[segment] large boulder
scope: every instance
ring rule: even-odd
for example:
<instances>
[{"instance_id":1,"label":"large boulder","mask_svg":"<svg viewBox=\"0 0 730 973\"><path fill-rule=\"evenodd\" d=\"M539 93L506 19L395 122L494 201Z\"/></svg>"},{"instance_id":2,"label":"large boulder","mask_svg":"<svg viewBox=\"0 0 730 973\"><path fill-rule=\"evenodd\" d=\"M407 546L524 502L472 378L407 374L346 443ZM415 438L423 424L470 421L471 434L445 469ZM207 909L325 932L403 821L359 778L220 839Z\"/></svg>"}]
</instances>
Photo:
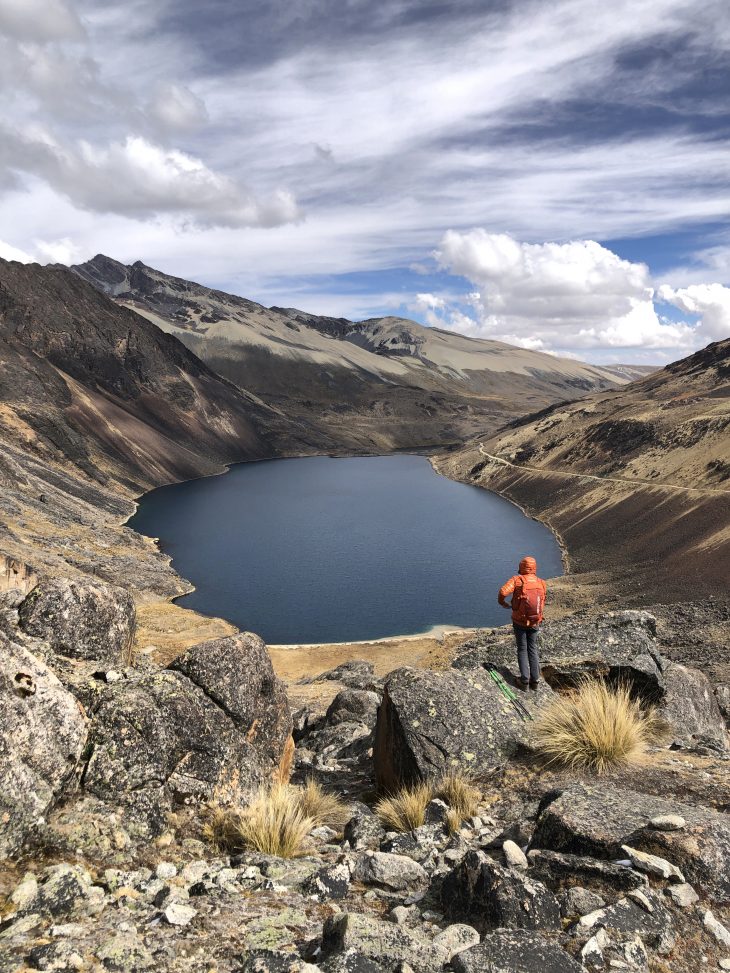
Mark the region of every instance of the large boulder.
<instances>
[{"instance_id":1,"label":"large boulder","mask_svg":"<svg viewBox=\"0 0 730 973\"><path fill-rule=\"evenodd\" d=\"M219 707L272 769L278 769L281 777L288 777L293 749L291 713L284 685L276 676L266 645L260 637L251 633L240 633L234 636L212 640L195 645L173 661L169 668L184 675Z\"/></svg>"},{"instance_id":2,"label":"large boulder","mask_svg":"<svg viewBox=\"0 0 730 973\"><path fill-rule=\"evenodd\" d=\"M380 700L377 694L373 691L346 688L336 695L326 712L326 722L331 725L335 725L343 723L361 723L371 728L375 726L378 708Z\"/></svg>"},{"instance_id":3,"label":"large boulder","mask_svg":"<svg viewBox=\"0 0 730 973\"><path fill-rule=\"evenodd\" d=\"M559 929L561 920L560 907L555 896L540 882L520 871L503 867L481 851L470 851L444 879L442 887L442 905L450 917L471 922L480 932L501 928L518 929Z\"/></svg>"},{"instance_id":4,"label":"large boulder","mask_svg":"<svg viewBox=\"0 0 730 973\"><path fill-rule=\"evenodd\" d=\"M438 672L402 667L391 674L385 684L383 698L378 714L374 748L375 769L378 786L386 791L421 780L437 778L452 767L460 767L478 774L491 771L501 766L527 742L528 721L521 718L516 709L502 694L484 670ZM520 701L533 713L551 693L547 687L543 686L536 692L520 693Z\"/></svg>"},{"instance_id":5,"label":"large boulder","mask_svg":"<svg viewBox=\"0 0 730 973\"><path fill-rule=\"evenodd\" d=\"M565 790L542 810L532 841L533 848L548 849L601 859L614 860L625 858L624 845L664 858L679 868L689 882L702 888L711 899L722 902L730 899L730 870L726 867L730 856L730 816L704 807L695 807L607 784L585 785L576 784ZM685 819L685 826L675 831L664 831L652 826L652 820L666 815L678 815Z\"/></svg>"},{"instance_id":6,"label":"large boulder","mask_svg":"<svg viewBox=\"0 0 730 973\"><path fill-rule=\"evenodd\" d=\"M394 971L400 968L400 964L406 963L419 973L441 970L449 956L446 948L430 942L415 932L390 922L385 922L364 914L343 913L329 917L324 924L322 944L322 952L327 961L328 967L334 957L350 955L373 961L383 968Z\"/></svg>"},{"instance_id":7,"label":"large boulder","mask_svg":"<svg viewBox=\"0 0 730 973\"><path fill-rule=\"evenodd\" d=\"M106 583L85 579L56 578L42 580L23 601L18 610L20 627L28 634L48 642L53 652L70 657L119 664L128 661L135 633L136 615L133 599L128 590Z\"/></svg>"},{"instance_id":8,"label":"large boulder","mask_svg":"<svg viewBox=\"0 0 730 973\"><path fill-rule=\"evenodd\" d=\"M84 777L84 787L93 795L112 804L125 804L148 818L151 830L160 827L165 811L176 804L193 799L239 801L271 777L275 762L272 742L250 733L250 726L235 719L209 695L180 672L162 670L111 690L96 712L90 733L91 753Z\"/></svg>"},{"instance_id":9,"label":"large boulder","mask_svg":"<svg viewBox=\"0 0 730 973\"><path fill-rule=\"evenodd\" d=\"M56 676L43 662L25 649L0 635L0 853L3 857L20 849L26 839L31 838L73 774L81 757L87 737L87 720L75 698L65 690Z\"/></svg>"},{"instance_id":10,"label":"large boulder","mask_svg":"<svg viewBox=\"0 0 730 973\"><path fill-rule=\"evenodd\" d=\"M664 688L658 708L659 713L672 729L673 738L676 743L689 742L710 742L722 748L727 747L728 737L725 719L712 686L706 675L698 670L675 663L669 663L664 670Z\"/></svg>"},{"instance_id":11,"label":"large boulder","mask_svg":"<svg viewBox=\"0 0 730 973\"><path fill-rule=\"evenodd\" d=\"M539 973L582 973L582 966L557 945L536 933L522 930L499 930L485 936L480 944L459 953L451 962L456 973Z\"/></svg>"}]
</instances>

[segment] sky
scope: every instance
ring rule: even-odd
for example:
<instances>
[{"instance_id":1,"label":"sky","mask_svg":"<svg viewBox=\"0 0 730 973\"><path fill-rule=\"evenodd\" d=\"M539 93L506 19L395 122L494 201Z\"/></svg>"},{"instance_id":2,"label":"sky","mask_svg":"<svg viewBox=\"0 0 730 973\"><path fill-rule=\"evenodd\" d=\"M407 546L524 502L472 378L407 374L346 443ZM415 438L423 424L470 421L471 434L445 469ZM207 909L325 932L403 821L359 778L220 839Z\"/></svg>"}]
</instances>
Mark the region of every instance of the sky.
<instances>
[{"instance_id":1,"label":"sky","mask_svg":"<svg viewBox=\"0 0 730 973\"><path fill-rule=\"evenodd\" d=\"M272 304L356 319L395 313L438 327L595 362L665 363L730 334L730 8L725 0L377 0L0 0L0 258L71 264L101 252Z\"/></svg>"}]
</instances>

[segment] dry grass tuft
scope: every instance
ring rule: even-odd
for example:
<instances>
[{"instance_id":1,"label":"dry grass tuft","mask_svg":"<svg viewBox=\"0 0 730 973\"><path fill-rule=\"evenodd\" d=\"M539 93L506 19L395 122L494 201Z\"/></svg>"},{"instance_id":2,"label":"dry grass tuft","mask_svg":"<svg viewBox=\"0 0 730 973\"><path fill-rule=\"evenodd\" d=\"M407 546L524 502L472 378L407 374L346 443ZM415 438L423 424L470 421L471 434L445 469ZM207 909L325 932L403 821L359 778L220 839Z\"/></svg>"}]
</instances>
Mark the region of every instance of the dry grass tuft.
<instances>
[{"instance_id":1,"label":"dry grass tuft","mask_svg":"<svg viewBox=\"0 0 730 973\"><path fill-rule=\"evenodd\" d=\"M454 812L463 820L476 815L481 796L480 790L476 787L472 779L466 774L457 770L452 770L439 781L434 790L434 796L445 801Z\"/></svg>"},{"instance_id":2,"label":"dry grass tuft","mask_svg":"<svg viewBox=\"0 0 730 973\"><path fill-rule=\"evenodd\" d=\"M425 820L425 809L433 795L432 785L425 783L420 783L402 788L394 794L382 798L375 806L375 811L384 826L390 830L402 832L412 831L423 824Z\"/></svg>"},{"instance_id":3,"label":"dry grass tuft","mask_svg":"<svg viewBox=\"0 0 730 973\"><path fill-rule=\"evenodd\" d=\"M314 820L317 825L325 825L336 830L343 828L350 816L347 807L340 797L330 792L325 791L314 779L309 778L303 787L296 792L300 809L304 815Z\"/></svg>"},{"instance_id":4,"label":"dry grass tuft","mask_svg":"<svg viewBox=\"0 0 730 973\"><path fill-rule=\"evenodd\" d=\"M206 835L216 847L223 851L234 852L251 849L280 858L294 858L304 853L306 840L311 830L316 826L317 822L302 811L300 800L300 791L283 783L260 788L246 808L210 808L205 826Z\"/></svg>"},{"instance_id":5,"label":"dry grass tuft","mask_svg":"<svg viewBox=\"0 0 730 973\"><path fill-rule=\"evenodd\" d=\"M613 767L641 762L649 746L662 737L663 725L652 710L644 711L626 686L612 687L600 680L586 679L572 692L555 700L540 713L534 726L536 746L549 760L576 769L587 769L600 775Z\"/></svg>"},{"instance_id":6,"label":"dry grass tuft","mask_svg":"<svg viewBox=\"0 0 730 973\"><path fill-rule=\"evenodd\" d=\"M453 835L459 832L463 821L463 817L458 811L453 808L449 808L444 819L444 823L446 830L449 835Z\"/></svg>"}]
</instances>

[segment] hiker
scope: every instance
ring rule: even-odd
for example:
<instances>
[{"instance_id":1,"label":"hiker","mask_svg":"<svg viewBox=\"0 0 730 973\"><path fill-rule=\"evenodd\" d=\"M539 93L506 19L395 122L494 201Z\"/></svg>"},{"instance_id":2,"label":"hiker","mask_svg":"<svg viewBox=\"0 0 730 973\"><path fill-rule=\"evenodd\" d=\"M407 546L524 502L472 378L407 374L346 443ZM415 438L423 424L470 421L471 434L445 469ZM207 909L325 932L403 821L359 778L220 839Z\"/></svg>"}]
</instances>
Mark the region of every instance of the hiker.
<instances>
[{"instance_id":1,"label":"hiker","mask_svg":"<svg viewBox=\"0 0 730 973\"><path fill-rule=\"evenodd\" d=\"M528 687L535 690L539 684L540 668L538 649L538 635L547 593L546 582L537 576L537 562L532 556L525 556L520 561L517 575L510 578L499 590L498 600L500 605L511 609L513 626L516 639L520 676L516 681L518 687L524 690ZM511 595L511 601L506 600Z\"/></svg>"}]
</instances>

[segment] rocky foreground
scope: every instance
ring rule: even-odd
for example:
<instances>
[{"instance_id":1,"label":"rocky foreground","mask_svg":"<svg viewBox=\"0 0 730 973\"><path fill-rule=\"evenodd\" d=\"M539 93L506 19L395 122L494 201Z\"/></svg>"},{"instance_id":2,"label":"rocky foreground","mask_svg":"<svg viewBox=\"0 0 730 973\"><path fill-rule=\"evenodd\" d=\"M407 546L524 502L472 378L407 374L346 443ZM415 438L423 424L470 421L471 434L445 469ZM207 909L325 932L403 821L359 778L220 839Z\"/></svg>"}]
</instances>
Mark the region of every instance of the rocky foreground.
<instances>
[{"instance_id":1,"label":"rocky foreground","mask_svg":"<svg viewBox=\"0 0 730 973\"><path fill-rule=\"evenodd\" d=\"M399 669L377 680L369 663L351 662L318 678L341 687L326 712L292 712L261 639L244 633L195 645L162 669L132 655L136 608L126 590L93 580L42 580L29 594L11 590L0 601L0 852L0 970L254 971L534 973L611 970L677 973L730 967L730 787L728 737L728 687L669 657L667 627L658 638L656 617L641 611L576 616L544 626L545 686L523 698L531 715L586 673L629 684L636 695L655 706L669 729L667 742L653 751L646 765L596 778L542 766L533 749L530 726L498 692L483 666L489 662L508 676L513 652L509 630L489 630L468 642L449 670ZM312 776L348 802L345 828L315 827L300 858L284 860L254 851L222 855L205 836L208 808L245 804L260 784L290 777L297 782ZM432 799L423 825L410 832L387 832L372 808L376 790L439 777L455 766L470 771L483 796L475 814L450 834L446 803Z\"/></svg>"}]
</instances>

